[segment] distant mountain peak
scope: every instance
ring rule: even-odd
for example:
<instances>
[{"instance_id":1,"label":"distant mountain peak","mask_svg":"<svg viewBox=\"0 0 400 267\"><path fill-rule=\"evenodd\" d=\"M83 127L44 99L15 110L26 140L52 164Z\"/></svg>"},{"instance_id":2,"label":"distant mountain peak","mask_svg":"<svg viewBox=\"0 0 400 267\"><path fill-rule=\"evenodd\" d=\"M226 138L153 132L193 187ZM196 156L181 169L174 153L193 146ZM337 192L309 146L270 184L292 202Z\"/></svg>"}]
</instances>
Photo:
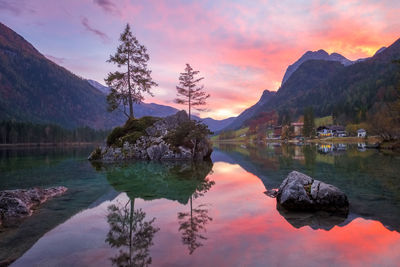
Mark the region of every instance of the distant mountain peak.
<instances>
[{"instance_id":1,"label":"distant mountain peak","mask_svg":"<svg viewBox=\"0 0 400 267\"><path fill-rule=\"evenodd\" d=\"M384 51L387 47L383 46L385 47L382 47L375 52L374 56Z\"/></svg>"},{"instance_id":2,"label":"distant mountain peak","mask_svg":"<svg viewBox=\"0 0 400 267\"><path fill-rule=\"evenodd\" d=\"M301 64L309 60L320 60L333 61L337 61L344 65L345 66L352 64L353 62L349 60L345 57L340 54L335 52L330 54L325 51L326 50L321 49L320 50L314 51L308 51L301 56L296 62L291 65L289 65L285 73L282 82L282 86L297 69Z\"/></svg>"},{"instance_id":3,"label":"distant mountain peak","mask_svg":"<svg viewBox=\"0 0 400 267\"><path fill-rule=\"evenodd\" d=\"M329 56L329 55L325 50L321 49L320 50L314 51L308 51L304 54L303 55L302 57L315 56L315 55L324 56Z\"/></svg>"},{"instance_id":4,"label":"distant mountain peak","mask_svg":"<svg viewBox=\"0 0 400 267\"><path fill-rule=\"evenodd\" d=\"M262 95L257 103L243 111L238 117L232 119L232 121L224 128L221 129L223 130L227 130L238 129L242 124L253 116L257 112L258 108L259 108L266 104L275 96L276 92L268 90L264 90L262 94Z\"/></svg>"}]
</instances>

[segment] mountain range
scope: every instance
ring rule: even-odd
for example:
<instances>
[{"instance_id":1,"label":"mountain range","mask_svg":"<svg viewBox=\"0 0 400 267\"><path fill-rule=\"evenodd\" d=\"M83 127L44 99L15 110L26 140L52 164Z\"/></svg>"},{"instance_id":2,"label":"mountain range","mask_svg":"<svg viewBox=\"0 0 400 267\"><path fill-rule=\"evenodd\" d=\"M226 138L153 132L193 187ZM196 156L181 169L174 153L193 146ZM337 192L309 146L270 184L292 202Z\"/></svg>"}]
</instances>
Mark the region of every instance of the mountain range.
<instances>
[{"instance_id":1,"label":"mountain range","mask_svg":"<svg viewBox=\"0 0 400 267\"><path fill-rule=\"evenodd\" d=\"M300 116L306 106L313 106L316 116L324 116L334 114L349 120L354 120L376 110L376 104L393 100L397 85L400 80L398 69L392 61L400 58L400 39L390 46L381 48L373 57L351 61L337 53L328 54L325 50L309 51L288 67L282 81L282 85L277 92L265 90L257 103L244 111L239 116L217 121L211 118L199 119L206 123L212 131L231 130L240 128L264 112L274 110L278 113L288 109L294 116ZM125 123L126 117L120 112L109 113L106 109L107 105L106 101L107 87L95 81L83 79L48 59L22 37L0 22L0 120L26 121L40 123L53 123L69 128L87 126L98 129L107 129ZM175 113L179 110L172 107L153 103L142 103L134 106L135 117L153 116L164 117Z\"/></svg>"},{"instance_id":2,"label":"mountain range","mask_svg":"<svg viewBox=\"0 0 400 267\"><path fill-rule=\"evenodd\" d=\"M52 123L68 128L87 126L97 129L108 129L124 123L127 117L121 112L108 113L107 109L106 96L109 89L96 81L83 79L45 57L27 41L4 24L0 23L0 120L9 120L40 123ZM169 106L152 103L134 104L134 113L136 117L151 116L163 117L175 114L178 110ZM215 120L207 117L204 121L212 131L218 131L233 119Z\"/></svg>"},{"instance_id":3,"label":"mountain range","mask_svg":"<svg viewBox=\"0 0 400 267\"><path fill-rule=\"evenodd\" d=\"M279 113L289 110L293 117L297 117L301 115L305 107L312 106L317 116L335 115L345 121L357 121L365 117L367 112L375 112L379 103L392 101L396 93L396 88L400 82L400 75L397 66L391 62L400 58L400 38L390 46L379 49L372 57L351 61L339 54L335 53L329 54L323 50L309 51L287 68L281 86L276 93L272 93L265 97L266 90L260 99L255 105L241 113L234 121L222 131L235 130L248 125L251 120L256 118L264 112L275 110Z\"/></svg>"},{"instance_id":4,"label":"mountain range","mask_svg":"<svg viewBox=\"0 0 400 267\"><path fill-rule=\"evenodd\" d=\"M294 63L288 66L288 67L284 75L281 85L283 85L290 77L300 66L303 63L309 60L316 60L333 61L340 62L342 65L347 66L369 59L370 58L364 58L353 61L350 60L338 53L334 53L328 54L325 50L321 49L317 51L308 51L304 54ZM382 47L374 54L378 54L386 49L386 47Z\"/></svg>"}]
</instances>

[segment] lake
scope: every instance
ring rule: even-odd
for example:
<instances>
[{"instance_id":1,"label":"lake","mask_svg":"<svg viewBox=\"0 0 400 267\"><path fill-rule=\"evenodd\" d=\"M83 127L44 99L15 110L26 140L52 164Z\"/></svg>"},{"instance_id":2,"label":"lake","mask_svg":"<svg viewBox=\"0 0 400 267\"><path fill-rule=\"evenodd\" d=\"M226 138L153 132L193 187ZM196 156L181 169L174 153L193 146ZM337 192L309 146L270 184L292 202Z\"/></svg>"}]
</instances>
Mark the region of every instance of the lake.
<instances>
[{"instance_id":1,"label":"lake","mask_svg":"<svg viewBox=\"0 0 400 267\"><path fill-rule=\"evenodd\" d=\"M85 159L93 147L75 148L62 148L0 149L0 190L35 187L66 186L68 190L66 194L48 201L30 217L17 226L0 230L0 262L13 262L11 266L144 266L148 265L159 266L398 266L400 256L400 155L365 148L362 144L350 145L288 145L272 144L254 147L220 144L215 147L212 156L212 161L199 164L137 162L114 164L92 164ZM264 191L278 187L291 170L296 170L336 186L346 193L350 202L350 212L347 217L338 217L325 214L289 213L276 207L276 199L267 196Z\"/></svg>"}]
</instances>

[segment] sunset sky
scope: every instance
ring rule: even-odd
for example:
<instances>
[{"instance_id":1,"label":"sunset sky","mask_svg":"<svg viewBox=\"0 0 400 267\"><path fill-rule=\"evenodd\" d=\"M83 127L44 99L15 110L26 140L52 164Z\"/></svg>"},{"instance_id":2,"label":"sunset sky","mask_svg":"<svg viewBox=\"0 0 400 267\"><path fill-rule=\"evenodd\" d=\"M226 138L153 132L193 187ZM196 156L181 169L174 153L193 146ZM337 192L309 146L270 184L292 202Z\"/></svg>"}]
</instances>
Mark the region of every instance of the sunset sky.
<instances>
[{"instance_id":1,"label":"sunset sky","mask_svg":"<svg viewBox=\"0 0 400 267\"><path fill-rule=\"evenodd\" d=\"M148 49L153 77L160 86L153 89L155 98L147 97L145 102L152 102L180 107L173 103L179 74L184 69L185 63L189 63L205 77L204 84L211 96L206 112L201 113L202 118L209 116L219 119L238 114L258 100L264 89L277 90L287 66L295 61L308 50L325 49L328 53L337 52L352 60L373 55L380 47L389 45L400 37L400 0L387 1L307 1L219 0L199 1L123 0L119 1L105 0L71 0L65 1L43 0L0 0L0 20L30 42L44 55L82 77L96 80L104 84L104 77L115 68L105 61L116 51L119 36L127 22L131 24L134 34Z\"/></svg>"}]
</instances>

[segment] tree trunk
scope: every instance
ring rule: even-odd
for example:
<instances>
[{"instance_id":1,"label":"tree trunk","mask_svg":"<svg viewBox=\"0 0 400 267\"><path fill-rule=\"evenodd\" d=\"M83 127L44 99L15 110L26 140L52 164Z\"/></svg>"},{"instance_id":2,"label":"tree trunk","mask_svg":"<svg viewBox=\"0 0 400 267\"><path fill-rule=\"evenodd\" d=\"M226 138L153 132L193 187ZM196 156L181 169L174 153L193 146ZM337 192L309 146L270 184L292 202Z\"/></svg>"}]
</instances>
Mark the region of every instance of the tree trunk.
<instances>
[{"instance_id":1,"label":"tree trunk","mask_svg":"<svg viewBox=\"0 0 400 267\"><path fill-rule=\"evenodd\" d=\"M130 219L129 227L130 225L129 238L129 261L131 267L132 265L132 248L133 244L132 243L133 225L133 219L134 205L134 201L135 199L131 200L130 201Z\"/></svg>"},{"instance_id":2,"label":"tree trunk","mask_svg":"<svg viewBox=\"0 0 400 267\"><path fill-rule=\"evenodd\" d=\"M191 120L191 88L189 85L189 100L188 98L189 102L188 100L189 104L189 120Z\"/></svg>"},{"instance_id":3,"label":"tree trunk","mask_svg":"<svg viewBox=\"0 0 400 267\"><path fill-rule=\"evenodd\" d=\"M129 58L130 56L128 52L128 60L127 64L128 68L128 89L129 93L128 97L129 109L129 116L130 118L134 118L133 110L133 106L132 91L130 79L130 60Z\"/></svg>"}]
</instances>

